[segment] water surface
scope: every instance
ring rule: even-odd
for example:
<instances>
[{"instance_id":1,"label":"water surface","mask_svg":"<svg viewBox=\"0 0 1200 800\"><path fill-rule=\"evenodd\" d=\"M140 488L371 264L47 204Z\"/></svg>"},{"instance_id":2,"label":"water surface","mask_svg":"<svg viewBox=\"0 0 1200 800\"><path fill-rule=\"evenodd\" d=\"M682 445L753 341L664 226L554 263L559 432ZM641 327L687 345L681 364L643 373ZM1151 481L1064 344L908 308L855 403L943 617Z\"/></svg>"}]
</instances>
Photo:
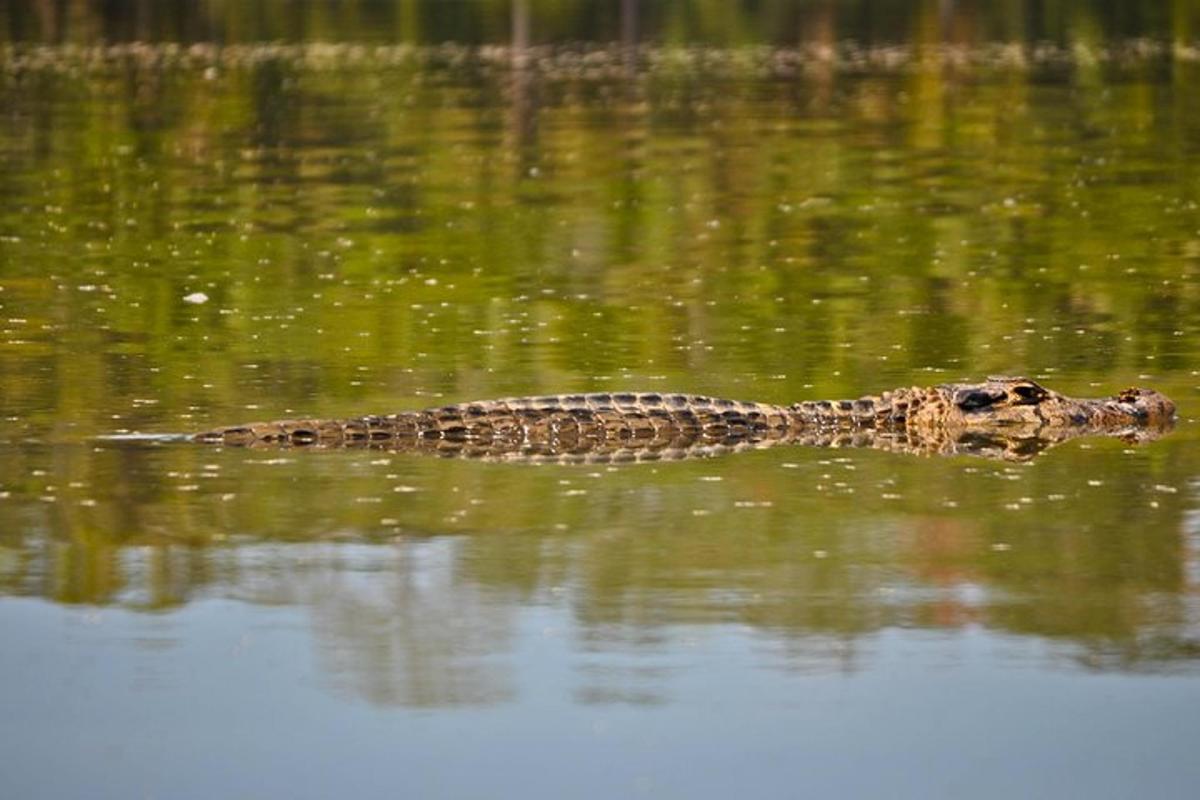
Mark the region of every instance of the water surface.
<instances>
[{"instance_id":1,"label":"water surface","mask_svg":"<svg viewBox=\"0 0 1200 800\"><path fill-rule=\"evenodd\" d=\"M551 33L589 24L528 9L529 49L500 36L509 15L471 29L427 15L415 42L341 19L328 36L130 36L36 40L22 16L0 57L0 595L2 784L12 796L496 796L772 796L1189 796L1196 782L1200 649L1200 468L1194 423L1200 379L1200 60L1190 39L1138 17L1122 35L1073 7L1028 35L995 35L991 16L902 14L904 36L874 36L848 13L783 43L757 33L760 17L740 11L742 40L723 40L709 15L684 23L646 12L639 39L611 19L594 40L559 46ZM344 416L506 395L630 389L696 392L779 403L987 376L1024 373L1068 394L1108 394L1133 383L1161 389L1180 405L1178 429L1152 444L1076 439L1025 463L793 447L676 463L574 466L503 464L371 450L242 450L97 438L123 432L175 432L297 414Z\"/></svg>"}]
</instances>

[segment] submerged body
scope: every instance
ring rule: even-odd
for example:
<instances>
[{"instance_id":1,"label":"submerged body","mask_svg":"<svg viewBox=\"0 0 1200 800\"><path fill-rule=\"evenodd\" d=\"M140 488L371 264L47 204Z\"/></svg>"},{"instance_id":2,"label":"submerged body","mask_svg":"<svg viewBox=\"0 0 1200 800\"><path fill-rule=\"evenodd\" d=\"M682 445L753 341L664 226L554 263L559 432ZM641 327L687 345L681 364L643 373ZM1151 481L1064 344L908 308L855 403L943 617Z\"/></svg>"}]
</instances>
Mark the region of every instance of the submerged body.
<instances>
[{"instance_id":1,"label":"submerged body","mask_svg":"<svg viewBox=\"0 0 1200 800\"><path fill-rule=\"evenodd\" d=\"M965 453L1013 459L1028 458L1055 443L1085 435L1117 436L1139 441L1159 436L1174 424L1175 405L1153 389L1128 389L1108 399L1078 399L1061 395L1025 378L993 378L981 383L906 388L854 400L801 402L789 406L737 401L694 395L651 393L580 394L479 401L424 410L338 420L285 420L221 428L195 435L194 441L228 445L367 446L479 457L569 461L651 460L714 454L718 452L791 443L818 446L860 446L921 453Z\"/></svg>"}]
</instances>

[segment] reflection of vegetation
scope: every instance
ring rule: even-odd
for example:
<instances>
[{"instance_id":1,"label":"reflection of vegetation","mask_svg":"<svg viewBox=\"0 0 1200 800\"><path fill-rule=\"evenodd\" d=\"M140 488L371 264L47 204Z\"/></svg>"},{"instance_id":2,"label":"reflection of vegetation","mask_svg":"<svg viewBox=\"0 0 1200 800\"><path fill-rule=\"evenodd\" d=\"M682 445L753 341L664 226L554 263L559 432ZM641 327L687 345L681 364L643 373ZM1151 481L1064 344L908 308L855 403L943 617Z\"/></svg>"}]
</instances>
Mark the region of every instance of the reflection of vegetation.
<instances>
[{"instance_id":1,"label":"reflection of vegetation","mask_svg":"<svg viewBox=\"0 0 1200 800\"><path fill-rule=\"evenodd\" d=\"M515 684L503 659L512 635L512 598L481 585L460 580L451 539L438 544L428 543L396 549L396 560L380 563L380 548L363 550L363 563L357 570L347 549L340 549L307 580L296 581L297 570L289 569L286 580L304 585L302 601L314 609L314 625L329 674L374 703L385 705L438 706L497 703L512 697Z\"/></svg>"},{"instance_id":2,"label":"reflection of vegetation","mask_svg":"<svg viewBox=\"0 0 1200 800\"><path fill-rule=\"evenodd\" d=\"M483 682L509 650L512 607L538 602L569 607L589 652L641 651L651 664L665 637L684 627L739 623L772 633L799 666L854 667L862 639L890 626L953 629L976 625L1059 641L1084 664L1143 668L1191 661L1195 655L1188 575L1198 556L1180 544L1187 501L1167 488L1197 469L1189 443L1168 441L1127 455L1117 443L1061 448L1033 466L901 458L884 453L775 450L704 462L609 470L520 467L354 452L254 453L187 448L116 448L58 462L61 472L28 480L15 503L24 538L5 537L0 580L4 593L44 595L62 601L160 607L215 594L258 602L308 604L335 672L379 702L426 703L489 702L510 692L502 672ZM347 536L377 541L344 562L335 548L315 562L249 546L249 539L301 543ZM628 700L653 701L657 680L636 670L630 679L646 689ZM432 533L466 533L432 550L425 544ZM582 695L610 697L600 674ZM39 473L44 453L24 465ZM1115 485L1091 485L1114 474Z\"/></svg>"},{"instance_id":3,"label":"reflection of vegetation","mask_svg":"<svg viewBox=\"0 0 1200 800\"><path fill-rule=\"evenodd\" d=\"M13 39L85 42L90 30L146 40L169 18L183 31L226 31L227 47L9 48L0 51L0 191L0 404L7 418L0 442L0 592L162 610L210 593L312 605L332 658L383 665L350 681L380 702L485 702L508 695L508 678L478 678L511 636L505 603L566 603L591 648L633 639L648 651L674 626L736 622L770 632L796 653L814 647L850 665L864 636L892 625L950 628L975 624L1062 641L1087 664L1122 667L1194 660L1183 493L1197 469L1187 431L1130 456L1116 443L1065 447L1030 468L782 450L715 462L597 473L413 460L346 451L289 458L182 448L89 448L86 437L122 426L171 430L295 409L330 416L501 394L639 385L779 401L871 391L895 384L1014 371L1051 373L1064 391L1149 380L1190 407L1196 356L1200 106L1185 3L1168 14L1140 3L1126 31L1173 40L1178 50L1109 41L1113 4L1039 3L1045 13L1011 16L993 5L898 4L911 43L894 48L855 3L646 4L638 25L645 40L673 42L701 34L739 48L545 49L515 64L508 49L422 48L424 41L506 39L509 4L484 2L471 23L449 19L429 3L304 4L299 21L276 4L183 4L162 16L108 16L81 2L69 21L0 4L0 27ZM313 580L315 596L260 593L262 564L245 564L241 540L401 539L449 532L458 533L436 591L400 582L367 592L333 568ZM599 18L600 4L529 4L533 42L545 42ZM334 40L350 29L400 37L407 46L236 45L265 38ZM428 631L429 619L475 620L492 601L501 634L468 625ZM790 31L787 50L753 48L767 30ZM428 663L405 662L421 641L444 634ZM600 679L580 696L611 697ZM1022 48L1044 36L1066 47Z\"/></svg>"},{"instance_id":4,"label":"reflection of vegetation","mask_svg":"<svg viewBox=\"0 0 1200 800\"><path fill-rule=\"evenodd\" d=\"M1197 302L1189 284L1200 250L1188 210L1196 201L1194 69L1185 63L1168 78L1124 71L1119 83L1073 86L1015 68L979 77L931 70L839 78L833 93L796 79L743 82L737 76L761 77L756 65L705 57L648 70L627 87L618 79L538 71L534 128L501 113L509 76L505 70L362 63L309 70L304 55L219 65L157 67L150 50L80 82L37 71L7 87L4 189L21 200L0 217L7 298L30 313L5 333L3 392L18 399L41 364L62 377L63 404L133 361L157 369L124 371L125 391L156 401L131 413L136 420L236 407L249 384L274 399L271 413L293 405L321 413L433 392L468 394L591 385L632 365L694 387L697 375L785 376L752 392L767 400L864 391L907 380L914 368L956 375L1022 368L1120 380L1152 368L1183 369L1192 361L1174 345ZM89 402L71 417L92 430L111 428L112 403ZM198 309L177 302L199 288L213 299ZM71 368L45 348L65 335Z\"/></svg>"}]
</instances>

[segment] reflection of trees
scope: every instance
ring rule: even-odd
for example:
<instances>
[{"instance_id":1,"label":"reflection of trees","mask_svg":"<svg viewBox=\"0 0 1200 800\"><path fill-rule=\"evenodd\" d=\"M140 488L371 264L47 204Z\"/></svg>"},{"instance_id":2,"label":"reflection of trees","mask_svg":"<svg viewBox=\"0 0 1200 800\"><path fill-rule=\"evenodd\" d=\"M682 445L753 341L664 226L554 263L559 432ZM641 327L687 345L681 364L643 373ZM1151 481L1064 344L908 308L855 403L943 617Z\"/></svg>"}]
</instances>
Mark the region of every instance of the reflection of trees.
<instances>
[{"instance_id":1,"label":"reflection of trees","mask_svg":"<svg viewBox=\"0 0 1200 800\"><path fill-rule=\"evenodd\" d=\"M1032 467L908 459L872 452L833 462L826 453L766 452L714 461L603 473L422 460L372 467L370 453L305 453L290 464L265 465L239 454L189 448L35 449L0 465L8 529L0 537L0 592L62 601L158 610L212 596L309 608L319 657L332 682L376 703L417 706L500 702L517 691L509 659L517 621L531 605L569 614L575 692L582 702L656 703L669 699L673 665L666 655L685 641L734 624L762 634L764 662L797 670L853 670L871 658L873 636L895 626L945 632L977 627L1047 641L1052 652L1090 669L1191 669L1199 654L1194 607L1196 553L1186 547L1188 498L1152 488L1198 468L1187 448L1165 440L1152 458L1130 460L1117 448L1061 449ZM464 535L365 541L393 529ZM397 495L381 470L395 470L418 491ZM1088 486L1090 476L1121 475L1118 492ZM203 493L177 490L205 479ZM818 489L842 476L843 490ZM798 463L795 469L778 469L779 458ZM394 520L380 532L380 514Z\"/></svg>"},{"instance_id":2,"label":"reflection of trees","mask_svg":"<svg viewBox=\"0 0 1200 800\"><path fill-rule=\"evenodd\" d=\"M528 0L514 0L512 14L511 59L511 77L508 88L509 94L508 100L510 121L509 146L515 154L516 170L515 179L518 184L528 177L535 176L538 166L538 94L537 77L532 68L531 33L530 9Z\"/></svg>"},{"instance_id":3,"label":"reflection of trees","mask_svg":"<svg viewBox=\"0 0 1200 800\"><path fill-rule=\"evenodd\" d=\"M375 704L423 707L497 703L510 698L514 692L512 669L504 660L513 637L512 620L515 609L510 599L485 587L459 578L460 565L456 561L458 541L447 539L396 545L393 559L382 559L378 548L369 548L358 566L346 562L354 559L353 548L335 548L317 569L306 570L302 602L311 608L318 654L331 681Z\"/></svg>"},{"instance_id":4,"label":"reflection of trees","mask_svg":"<svg viewBox=\"0 0 1200 800\"><path fill-rule=\"evenodd\" d=\"M774 388L778 398L852 392L881 388L925 367L972 374L1054 364L1082 375L1137 375L1150 357L1173 371L1194 366L1172 342L1173 321L1197 313L1194 292L1161 292L1198 249L1186 211L1199 175L1187 148L1188 108L1160 109L1136 69L1119 82L1047 90L1035 68L923 69L881 75L846 72L833 61L776 80L772 60L740 62L729 52L693 56L641 49L646 68L629 75L623 47L594 53L594 74L567 57L470 61L407 50L353 65L351 49L287 47L205 50L195 66L172 61L152 47L135 48L89 77L90 100L49 71L2 88L12 149L0 185L11 197L37 190L38 215L0 214L9 271L28 270L7 287L9 301L30 305L29 331L75 319L60 347L26 347L0 363L0 398L27 403L39 371L159 398L158 411L191 404L197 413L236 405L248 379L283 406L391 403L419 389L465 395L489 369L520 391L556 388L566 376L608 375L631 363L685 382L731 369L750 376L787 374ZM99 287L90 295L56 290L38 242L64 237L90 258L56 263L73 283ZM161 371L121 377L105 353L117 345ZM173 301L201 285L214 303L185 313ZM815 13L807 37L827 48L833 23ZM103 421L113 404L100 397L71 412ZM1166 80L1180 102L1195 94L1183 70ZM1079 148L1069 160L1046 137L1065 137ZM58 409L94 391L57 396ZM1169 186L1179 213L1161 210ZM204 78L210 56L219 80ZM54 180L64 168L80 181Z\"/></svg>"},{"instance_id":5,"label":"reflection of trees","mask_svg":"<svg viewBox=\"0 0 1200 800\"><path fill-rule=\"evenodd\" d=\"M429 658L469 659L447 669L448 692L501 647L487 630L504 631L514 606L537 601L552 587L562 587L579 629L579 643L605 659L630 649L644 653L619 669L652 676L661 643L681 629L740 623L792 642L797 663L853 664L861 637L892 626L953 629L976 625L1059 641L1089 664L1191 659L1195 556L1183 540L1187 499L1152 488L1197 468L1183 446L1165 440L1157 462L1124 461L1119 450L1063 448L1032 467L976 466L966 475L960 462L905 459L878 453L858 453L841 483L854 494L832 488L839 467L819 453L779 451L588 476L576 471L409 459L389 467L372 466L372 453L305 453L285 464L191 448L20 451L0 474L8 492L0 585L7 594L42 596L63 602L164 608L217 592L259 602L313 605L322 637L357 639L371 659L419 684L431 670L407 643L427 639ZM331 546L327 560L288 567L287 546L378 529L383 514L400 530L471 533L450 547L364 548L376 570L341 562ZM277 543L281 564L246 562L226 533L246 532ZM381 470L400 468L420 491L397 495ZM1107 492L1087 484L1092 475L1119 475L1123 488ZM777 459L800 459L802 470L779 470ZM354 649L348 642L332 643L330 659ZM424 631L438 619L466 621ZM723 481L697 482L715 469ZM898 500L877 499L872 491L898 495Z\"/></svg>"}]
</instances>

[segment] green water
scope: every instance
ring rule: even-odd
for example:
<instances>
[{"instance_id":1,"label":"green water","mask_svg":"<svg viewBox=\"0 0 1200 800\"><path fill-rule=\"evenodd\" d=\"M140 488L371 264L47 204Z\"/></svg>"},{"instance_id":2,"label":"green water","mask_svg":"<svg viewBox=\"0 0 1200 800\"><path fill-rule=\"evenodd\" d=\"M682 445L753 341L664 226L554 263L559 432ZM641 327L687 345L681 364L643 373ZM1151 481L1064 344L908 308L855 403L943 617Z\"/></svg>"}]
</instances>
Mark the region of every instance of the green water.
<instances>
[{"instance_id":1,"label":"green water","mask_svg":"<svg viewBox=\"0 0 1200 800\"><path fill-rule=\"evenodd\" d=\"M81 3L74 13L0 11L0 304L0 747L0 792L13 797L642 796L1191 797L1200 773L1192 748L1200 729L1200 453L1193 419L1200 404L1200 61L1193 4L1040 4L1041 16L950 4L726 4L664 4L623 19L605 4L380 4L262 4L258 16L212 3L105 14ZM988 376L1024 373L1071 395L1104 395L1133 384L1159 388L1180 406L1176 431L1150 444L1075 439L1027 463L789 447L677 463L574 466L487 463L366 450L245 450L98 439L117 432L176 432L288 415L347 416L506 395L630 389L695 392L779 403Z\"/></svg>"}]
</instances>

